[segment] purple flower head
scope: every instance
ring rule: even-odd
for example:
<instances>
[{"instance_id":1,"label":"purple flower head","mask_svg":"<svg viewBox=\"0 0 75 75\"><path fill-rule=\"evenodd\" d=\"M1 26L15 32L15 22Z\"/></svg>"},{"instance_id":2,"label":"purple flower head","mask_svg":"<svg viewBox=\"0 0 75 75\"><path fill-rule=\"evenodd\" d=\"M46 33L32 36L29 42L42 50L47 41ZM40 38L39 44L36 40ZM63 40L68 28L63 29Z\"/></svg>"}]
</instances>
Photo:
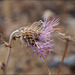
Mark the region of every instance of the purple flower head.
<instances>
[{"instance_id":1,"label":"purple flower head","mask_svg":"<svg viewBox=\"0 0 75 75\"><path fill-rule=\"evenodd\" d=\"M51 53L50 55L51 51L54 51L55 53L55 50L53 50L54 43L53 45L52 41L53 43L52 35L54 31L58 29L59 28L53 28L59 24L59 19L57 19L53 18L51 21L47 19L43 22L44 21L39 21L42 23L43 27L39 34L36 35L36 37L40 40L38 41L35 40L35 44L33 45L34 51L33 49L33 53L37 53L42 61L45 63L43 59L44 57L46 60L46 56L47 54L45 53L49 52L49 56L51 61Z\"/></svg>"},{"instance_id":2,"label":"purple flower head","mask_svg":"<svg viewBox=\"0 0 75 75\"><path fill-rule=\"evenodd\" d=\"M43 59L43 58L46 59L47 55L48 52L49 54L50 60L51 58L51 51L56 51L54 50L53 49L53 45L54 47L52 35L54 31L58 29L59 28L55 28L55 25L56 27L59 23L59 19L57 19L53 18L52 20L46 19L44 22L40 20L41 21L35 22L30 26L26 27L28 28L25 27L20 29L21 33L22 36L20 38L23 45L26 41L26 46L28 47L29 45L32 49L32 52L35 53L37 53L41 60L45 63Z\"/></svg>"}]
</instances>

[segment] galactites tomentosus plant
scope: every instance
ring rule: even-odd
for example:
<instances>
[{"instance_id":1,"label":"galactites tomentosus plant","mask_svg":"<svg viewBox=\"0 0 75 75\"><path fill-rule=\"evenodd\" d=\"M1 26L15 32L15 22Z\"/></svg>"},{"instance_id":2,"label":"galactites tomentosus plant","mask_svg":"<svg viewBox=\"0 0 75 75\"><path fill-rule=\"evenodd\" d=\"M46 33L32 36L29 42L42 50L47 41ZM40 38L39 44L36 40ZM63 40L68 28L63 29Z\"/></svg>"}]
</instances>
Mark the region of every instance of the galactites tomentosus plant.
<instances>
[{"instance_id":1,"label":"galactites tomentosus plant","mask_svg":"<svg viewBox=\"0 0 75 75\"><path fill-rule=\"evenodd\" d=\"M51 53L50 55L51 51L54 51L55 52L54 48L53 50L54 43L53 45L53 40L52 35L55 30L57 30L59 29L55 27L59 24L59 19L56 19L54 18L50 20L48 19L44 20L44 22L41 20L37 21L39 22L35 22L31 25L26 26L28 27L21 27L21 28L16 30L12 32L9 38L9 43L5 42L3 38L1 39L3 42L5 46L9 48L8 53L6 59L4 63L2 63L1 67L5 75L6 71L6 69L8 64L11 53L12 45L12 41L17 39L18 38L19 38L22 44L23 46L24 44L27 48L30 47L31 48L33 55L34 53L38 54L38 55L42 61L42 62L46 64L44 60L45 59L47 58L47 53L49 53L50 60L51 58Z\"/></svg>"},{"instance_id":2,"label":"galactites tomentosus plant","mask_svg":"<svg viewBox=\"0 0 75 75\"><path fill-rule=\"evenodd\" d=\"M18 39L16 38L20 38L20 40L22 44L22 45L26 45L26 47L30 47L33 53L34 55L34 53L38 54L38 55L43 62L44 63L45 63L44 59L46 59L47 55L48 52L49 54L50 60L51 58L51 53L50 55L51 51L54 51L55 52L54 48L53 50L54 43L53 45L53 40L52 35L54 31L58 29L59 28L54 27L57 26L59 23L59 19L56 19L54 18L50 20L48 19L44 20L44 22L41 20L37 21L39 22L35 22L31 25L26 26L28 27L21 27L21 28L16 30L12 32L9 38L9 43L5 42L2 38L4 44L5 44L6 47L9 47L8 54L5 62L5 66L3 66L3 68L4 72L8 63L11 51L12 47L12 41Z\"/></svg>"}]
</instances>

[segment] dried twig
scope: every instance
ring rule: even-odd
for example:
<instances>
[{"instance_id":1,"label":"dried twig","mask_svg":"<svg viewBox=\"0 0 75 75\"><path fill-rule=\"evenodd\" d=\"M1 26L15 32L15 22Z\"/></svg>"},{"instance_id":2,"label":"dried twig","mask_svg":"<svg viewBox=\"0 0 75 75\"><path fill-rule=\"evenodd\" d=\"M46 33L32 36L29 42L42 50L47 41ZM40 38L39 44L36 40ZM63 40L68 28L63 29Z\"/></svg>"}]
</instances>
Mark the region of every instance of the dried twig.
<instances>
[{"instance_id":1,"label":"dried twig","mask_svg":"<svg viewBox=\"0 0 75 75\"><path fill-rule=\"evenodd\" d=\"M63 62L67 52L68 44L69 41L73 41L74 39L73 40L71 36L67 36L66 34L59 33L62 37L65 41L66 39L66 44L64 52L61 63L60 64L57 75L59 75Z\"/></svg>"},{"instance_id":2,"label":"dried twig","mask_svg":"<svg viewBox=\"0 0 75 75\"><path fill-rule=\"evenodd\" d=\"M62 60L59 67L58 71L58 75L59 75L61 69L65 56L67 52L68 44L69 40L67 38L66 43L65 50L63 55Z\"/></svg>"},{"instance_id":3,"label":"dried twig","mask_svg":"<svg viewBox=\"0 0 75 75\"><path fill-rule=\"evenodd\" d=\"M58 35L61 39L66 40L67 39L72 42L75 42L75 38L67 34L63 33L57 32Z\"/></svg>"}]
</instances>

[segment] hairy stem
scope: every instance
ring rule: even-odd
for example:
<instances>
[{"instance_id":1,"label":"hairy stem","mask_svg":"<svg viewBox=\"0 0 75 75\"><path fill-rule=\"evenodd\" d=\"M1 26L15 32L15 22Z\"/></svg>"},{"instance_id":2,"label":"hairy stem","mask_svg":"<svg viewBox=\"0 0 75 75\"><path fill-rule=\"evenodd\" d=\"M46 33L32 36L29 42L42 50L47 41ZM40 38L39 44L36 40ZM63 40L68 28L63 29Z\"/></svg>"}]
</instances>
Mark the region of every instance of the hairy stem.
<instances>
[{"instance_id":1,"label":"hairy stem","mask_svg":"<svg viewBox=\"0 0 75 75\"><path fill-rule=\"evenodd\" d=\"M6 70L9 60L11 53L11 48L9 48L7 56L5 63L5 73L6 71Z\"/></svg>"},{"instance_id":2,"label":"hairy stem","mask_svg":"<svg viewBox=\"0 0 75 75\"><path fill-rule=\"evenodd\" d=\"M63 62L66 54L67 53L68 45L69 40L67 38L66 43L66 44L64 52L61 63L60 64L57 75L59 75Z\"/></svg>"},{"instance_id":3,"label":"hairy stem","mask_svg":"<svg viewBox=\"0 0 75 75\"><path fill-rule=\"evenodd\" d=\"M7 45L8 44L4 44L9 48L8 51L8 52L5 63L3 67L3 71L4 75L6 75L6 70L10 57L11 53L11 49L13 37L14 34L19 32L19 30L15 30L17 31L12 32L9 38L9 44Z\"/></svg>"}]
</instances>

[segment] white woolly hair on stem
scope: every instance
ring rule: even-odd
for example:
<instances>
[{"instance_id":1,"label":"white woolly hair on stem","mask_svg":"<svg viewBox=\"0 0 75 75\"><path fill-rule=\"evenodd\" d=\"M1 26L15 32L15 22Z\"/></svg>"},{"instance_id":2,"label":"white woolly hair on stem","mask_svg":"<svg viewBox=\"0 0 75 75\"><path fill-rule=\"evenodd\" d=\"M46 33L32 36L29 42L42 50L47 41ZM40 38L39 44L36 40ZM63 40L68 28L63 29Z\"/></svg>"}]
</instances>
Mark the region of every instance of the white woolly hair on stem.
<instances>
[{"instance_id":1,"label":"white woolly hair on stem","mask_svg":"<svg viewBox=\"0 0 75 75\"><path fill-rule=\"evenodd\" d=\"M9 46L10 46L8 50L8 52L5 63L4 74L5 75L7 66L8 64L11 53L11 48L13 37L14 34L19 32L19 30L14 30L16 31L12 32L9 38Z\"/></svg>"}]
</instances>

